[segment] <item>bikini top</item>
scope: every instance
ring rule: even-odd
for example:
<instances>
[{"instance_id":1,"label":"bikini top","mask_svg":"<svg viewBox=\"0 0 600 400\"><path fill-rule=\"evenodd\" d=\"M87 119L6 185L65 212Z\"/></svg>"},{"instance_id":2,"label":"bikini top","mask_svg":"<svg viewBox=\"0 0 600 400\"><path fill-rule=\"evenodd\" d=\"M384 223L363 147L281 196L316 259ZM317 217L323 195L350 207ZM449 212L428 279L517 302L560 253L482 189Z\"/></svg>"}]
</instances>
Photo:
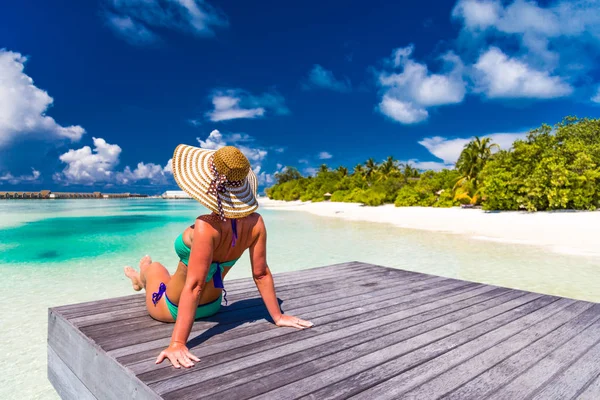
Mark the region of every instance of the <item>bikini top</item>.
<instances>
[{"instance_id":1,"label":"bikini top","mask_svg":"<svg viewBox=\"0 0 600 400\"><path fill-rule=\"evenodd\" d=\"M227 306L227 293L224 287L222 278L223 268L226 267L231 267L240 259L238 258L233 260L221 262L212 262L210 265L206 280L207 283L213 278L214 287L222 289L224 293L224 298ZM191 249L185 243L183 239L183 234L180 234L176 239L174 244L175 250L181 261L183 263L187 266L189 262L189 258L191 253ZM236 219L231 219L231 223L233 235L231 247L234 247L238 238L237 233L237 223ZM195 225L190 226L193 230Z\"/></svg>"}]
</instances>

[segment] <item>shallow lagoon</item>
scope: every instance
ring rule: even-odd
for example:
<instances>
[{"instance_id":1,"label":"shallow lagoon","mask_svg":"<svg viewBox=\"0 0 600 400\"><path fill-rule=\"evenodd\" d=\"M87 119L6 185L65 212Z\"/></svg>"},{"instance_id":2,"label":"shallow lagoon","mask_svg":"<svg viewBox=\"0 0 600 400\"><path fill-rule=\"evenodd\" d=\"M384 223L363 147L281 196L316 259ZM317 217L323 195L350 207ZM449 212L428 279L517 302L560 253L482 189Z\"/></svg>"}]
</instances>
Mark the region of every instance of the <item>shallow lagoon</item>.
<instances>
[{"instance_id":1,"label":"shallow lagoon","mask_svg":"<svg viewBox=\"0 0 600 400\"><path fill-rule=\"evenodd\" d=\"M0 281L5 306L0 320L0 398L58 398L46 378L46 324L48 307L128 294L132 293L130 283L122 274L123 265L136 265L141 256L147 253L173 271L177 261L173 248L173 240L199 214L206 211L195 202L184 200L125 199L121 200L21 200L0 202ZM458 235L403 229L385 225L318 217L301 212L264 210L263 214L269 231L268 260L273 272L296 270L352 260L356 260L444 276L600 302L600 259L549 253L542 248L481 241ZM244 256L229 274L230 278L250 277L250 262Z\"/></svg>"}]
</instances>

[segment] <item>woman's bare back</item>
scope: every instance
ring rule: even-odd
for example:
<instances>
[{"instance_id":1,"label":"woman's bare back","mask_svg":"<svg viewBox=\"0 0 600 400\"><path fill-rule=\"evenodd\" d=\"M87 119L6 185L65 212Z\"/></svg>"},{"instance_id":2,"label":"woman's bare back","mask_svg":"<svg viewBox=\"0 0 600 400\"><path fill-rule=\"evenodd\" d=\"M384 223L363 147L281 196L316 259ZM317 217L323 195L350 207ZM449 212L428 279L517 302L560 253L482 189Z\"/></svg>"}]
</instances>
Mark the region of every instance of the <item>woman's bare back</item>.
<instances>
[{"instance_id":1,"label":"woman's bare back","mask_svg":"<svg viewBox=\"0 0 600 400\"><path fill-rule=\"evenodd\" d=\"M246 217L242 218L236 220L237 230L237 238L235 246L232 246L233 234L231 220L223 221L215 214L198 216L195 223L207 223L219 233L213 249L213 262L222 262L231 261L240 258L246 250L250 248L256 239L258 232L256 227L260 217L259 213L254 213ZM167 287L167 295L176 305L179 301L179 299L186 280L188 268L184 263L179 262L177 270L173 275ZM218 298L221 294L221 289L215 288L212 280L205 285L200 298L199 304L205 304L210 303ZM192 248L195 230L193 227L188 227L183 234L183 240L186 246ZM232 267L225 267L223 277L227 274Z\"/></svg>"}]
</instances>

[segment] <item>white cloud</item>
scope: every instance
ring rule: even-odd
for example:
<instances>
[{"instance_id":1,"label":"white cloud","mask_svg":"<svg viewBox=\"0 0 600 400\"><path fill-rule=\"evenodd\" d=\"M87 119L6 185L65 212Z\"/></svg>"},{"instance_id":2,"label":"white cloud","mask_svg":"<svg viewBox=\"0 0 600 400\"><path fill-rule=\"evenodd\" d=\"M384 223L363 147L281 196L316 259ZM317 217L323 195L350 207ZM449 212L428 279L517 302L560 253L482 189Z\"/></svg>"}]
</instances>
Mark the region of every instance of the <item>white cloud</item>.
<instances>
[{"instance_id":1,"label":"white cloud","mask_svg":"<svg viewBox=\"0 0 600 400\"><path fill-rule=\"evenodd\" d=\"M25 182L32 183L37 182L41 175L41 173L33 168L32 167L32 171L31 175L26 175L14 176L9 172L3 173L5 174L0 175L0 186L5 182L12 184L17 184Z\"/></svg>"},{"instance_id":2,"label":"white cloud","mask_svg":"<svg viewBox=\"0 0 600 400\"><path fill-rule=\"evenodd\" d=\"M80 140L85 131L81 126L70 126L64 127L60 125L51 117L46 115L46 111L52 105L53 100L46 91L42 90L35 86L32 79L23 72L27 58L18 53L0 49L0 147L5 146L17 138L22 138L26 135L35 135L39 137L66 138L75 141Z\"/></svg>"},{"instance_id":3,"label":"white cloud","mask_svg":"<svg viewBox=\"0 0 600 400\"><path fill-rule=\"evenodd\" d=\"M342 80L335 78L335 77L332 71L326 69L320 65L315 64L309 73L308 78L308 83L302 86L306 89L317 88L329 89L340 92L347 92L351 91L351 82L347 79Z\"/></svg>"},{"instance_id":4,"label":"white cloud","mask_svg":"<svg viewBox=\"0 0 600 400\"><path fill-rule=\"evenodd\" d=\"M412 160L400 161L401 164L409 164L413 168L421 170L430 170L439 171L443 169L453 169L455 164L447 164L439 162L431 161L420 161L417 159L410 159Z\"/></svg>"},{"instance_id":5,"label":"white cloud","mask_svg":"<svg viewBox=\"0 0 600 400\"><path fill-rule=\"evenodd\" d=\"M330 153L323 151L318 154L318 158L322 160L331 159L333 157Z\"/></svg>"},{"instance_id":6,"label":"white cloud","mask_svg":"<svg viewBox=\"0 0 600 400\"><path fill-rule=\"evenodd\" d=\"M171 159L165 167L156 164L140 162L133 171L128 165L123 171L116 171L122 149L117 145L107 143L103 138L93 138L94 148L86 146L76 150L71 149L58 158L67 165L62 172L54 174L53 178L57 183L68 184L94 185L98 183L127 185L140 181L147 181L154 184L166 184L168 175L172 174Z\"/></svg>"},{"instance_id":7,"label":"white cloud","mask_svg":"<svg viewBox=\"0 0 600 400\"><path fill-rule=\"evenodd\" d=\"M114 175L114 168L119 164L119 157L122 150L120 146L107 143L103 138L93 138L94 147L93 151L88 145L76 150L71 149L66 153L62 154L58 159L67 165L63 171L54 175L55 181L70 184L79 184L90 185L99 182L112 182Z\"/></svg>"},{"instance_id":8,"label":"white cloud","mask_svg":"<svg viewBox=\"0 0 600 400\"><path fill-rule=\"evenodd\" d=\"M527 58L528 63L547 70L562 69L566 66L572 66L573 59L585 57L589 50L586 43L600 44L600 2L596 0L572 0L554 1L546 5L540 5L535 1L517 0L510 2L502 2L498 0L460 0L455 7L452 15L463 23L465 32L471 39L475 37L497 42L506 43L512 36L519 41L521 48L521 58ZM560 58L564 58L565 65L561 66ZM478 41L468 40L474 44Z\"/></svg>"},{"instance_id":9,"label":"white cloud","mask_svg":"<svg viewBox=\"0 0 600 400\"><path fill-rule=\"evenodd\" d=\"M206 114L209 119L214 122L236 119L252 119L262 117L269 111L279 115L284 115L289 114L289 110L285 105L285 101L282 96L277 93L265 93L259 96L255 96L240 89L231 89L227 90L217 90L212 95L212 101L214 109Z\"/></svg>"},{"instance_id":10,"label":"white cloud","mask_svg":"<svg viewBox=\"0 0 600 400\"><path fill-rule=\"evenodd\" d=\"M573 88L559 77L551 76L549 72L534 69L523 61L509 57L496 47L492 47L480 56L474 67L474 77L477 86L476 90L484 93L488 98L535 98L546 99L566 96L572 93Z\"/></svg>"},{"instance_id":11,"label":"white cloud","mask_svg":"<svg viewBox=\"0 0 600 400\"><path fill-rule=\"evenodd\" d=\"M120 184L131 184L139 181L146 180L155 184L167 184L167 174L172 172L172 167L169 162L164 168L163 166L151 163L146 164L141 161L133 171L132 171L129 166L125 167L124 171L116 173L116 181Z\"/></svg>"},{"instance_id":12,"label":"white cloud","mask_svg":"<svg viewBox=\"0 0 600 400\"><path fill-rule=\"evenodd\" d=\"M384 95L382 100L379 105L379 110L388 117L405 124L411 124L420 122L426 120L429 114L425 108L420 107L409 101L402 101L388 95Z\"/></svg>"},{"instance_id":13,"label":"white cloud","mask_svg":"<svg viewBox=\"0 0 600 400\"><path fill-rule=\"evenodd\" d=\"M316 176L319 170L318 168L311 167L307 167L303 169L303 173L309 176Z\"/></svg>"},{"instance_id":14,"label":"white cloud","mask_svg":"<svg viewBox=\"0 0 600 400\"><path fill-rule=\"evenodd\" d=\"M591 101L596 103L600 103L600 88L599 86L596 93L591 99Z\"/></svg>"},{"instance_id":15,"label":"white cloud","mask_svg":"<svg viewBox=\"0 0 600 400\"><path fill-rule=\"evenodd\" d=\"M241 143L249 142L255 140L246 134L232 134L225 136L217 130L213 130L205 140L197 138L200 147L206 149L217 150L228 145L235 146L253 163L259 163L264 160L268 153L266 149L259 147L250 147Z\"/></svg>"},{"instance_id":16,"label":"white cloud","mask_svg":"<svg viewBox=\"0 0 600 400\"><path fill-rule=\"evenodd\" d=\"M249 146L248 143L252 143L256 140L250 135L237 133L224 135L217 130L213 130L205 140L197 138L201 148L207 149L216 150L225 146L235 146L247 157L253 166L253 170L257 177L260 186L268 186L274 183L274 174L266 172L262 170L262 164L268 154L267 149L257 146Z\"/></svg>"},{"instance_id":17,"label":"white cloud","mask_svg":"<svg viewBox=\"0 0 600 400\"><path fill-rule=\"evenodd\" d=\"M456 18L463 19L465 27L469 29L486 29L492 26L498 22L500 11L501 13L502 5L497 1L488 1L467 0L463 1L459 1L455 7L452 14Z\"/></svg>"},{"instance_id":18,"label":"white cloud","mask_svg":"<svg viewBox=\"0 0 600 400\"><path fill-rule=\"evenodd\" d=\"M169 29L201 36L214 36L214 29L218 27L226 27L228 23L226 17L204 0L104 0L105 10L104 15L108 25L113 31L131 44L137 45L151 43L160 39L157 32L163 29Z\"/></svg>"},{"instance_id":19,"label":"white cloud","mask_svg":"<svg viewBox=\"0 0 600 400\"><path fill-rule=\"evenodd\" d=\"M394 120L406 124L413 124L423 121L428 118L427 108L450 104L455 104L463 101L466 91L466 83L463 78L464 66L459 57L450 52L441 57L445 72L438 74L430 73L426 65L413 61L411 57L413 50L413 46L395 49L388 63L395 69L400 68L402 72L380 72L378 78L383 94L378 108L380 112Z\"/></svg>"},{"instance_id":20,"label":"white cloud","mask_svg":"<svg viewBox=\"0 0 600 400\"><path fill-rule=\"evenodd\" d=\"M167 174L173 174L172 165L172 159L173 158L169 159L167 163L163 169L163 172Z\"/></svg>"},{"instance_id":21,"label":"white cloud","mask_svg":"<svg viewBox=\"0 0 600 400\"><path fill-rule=\"evenodd\" d=\"M492 29L505 34L529 35L534 34L547 37L570 36L577 36L588 32L600 40L600 29L598 25L600 21L600 11L597 0L554 1L546 7L540 5L535 1L516 0L503 6L501 1L487 0L460 0L453 11L453 16L462 20L466 29L477 30Z\"/></svg>"},{"instance_id":22,"label":"white cloud","mask_svg":"<svg viewBox=\"0 0 600 400\"><path fill-rule=\"evenodd\" d=\"M452 166L458 159L465 145L469 143L474 137L448 139L444 137L436 136L423 139L417 143L422 145L433 155L443 161L442 165L448 165ZM527 136L527 132L520 133L496 133L480 136L483 138L489 137L492 141L500 146L501 149L509 149L515 140L519 139L523 139Z\"/></svg>"}]
</instances>

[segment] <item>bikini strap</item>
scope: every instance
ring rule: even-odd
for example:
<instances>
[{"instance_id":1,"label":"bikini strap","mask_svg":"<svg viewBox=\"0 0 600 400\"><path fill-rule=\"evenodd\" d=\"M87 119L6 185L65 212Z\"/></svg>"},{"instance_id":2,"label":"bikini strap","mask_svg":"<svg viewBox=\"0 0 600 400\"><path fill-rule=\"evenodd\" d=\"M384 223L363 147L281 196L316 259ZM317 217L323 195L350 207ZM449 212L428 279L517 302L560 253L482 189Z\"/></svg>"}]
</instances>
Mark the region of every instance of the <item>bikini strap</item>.
<instances>
[{"instance_id":1,"label":"bikini strap","mask_svg":"<svg viewBox=\"0 0 600 400\"><path fill-rule=\"evenodd\" d=\"M238 236L237 233L237 220L235 219L231 219L231 223L233 235L232 242L232 247L235 247Z\"/></svg>"}]
</instances>

